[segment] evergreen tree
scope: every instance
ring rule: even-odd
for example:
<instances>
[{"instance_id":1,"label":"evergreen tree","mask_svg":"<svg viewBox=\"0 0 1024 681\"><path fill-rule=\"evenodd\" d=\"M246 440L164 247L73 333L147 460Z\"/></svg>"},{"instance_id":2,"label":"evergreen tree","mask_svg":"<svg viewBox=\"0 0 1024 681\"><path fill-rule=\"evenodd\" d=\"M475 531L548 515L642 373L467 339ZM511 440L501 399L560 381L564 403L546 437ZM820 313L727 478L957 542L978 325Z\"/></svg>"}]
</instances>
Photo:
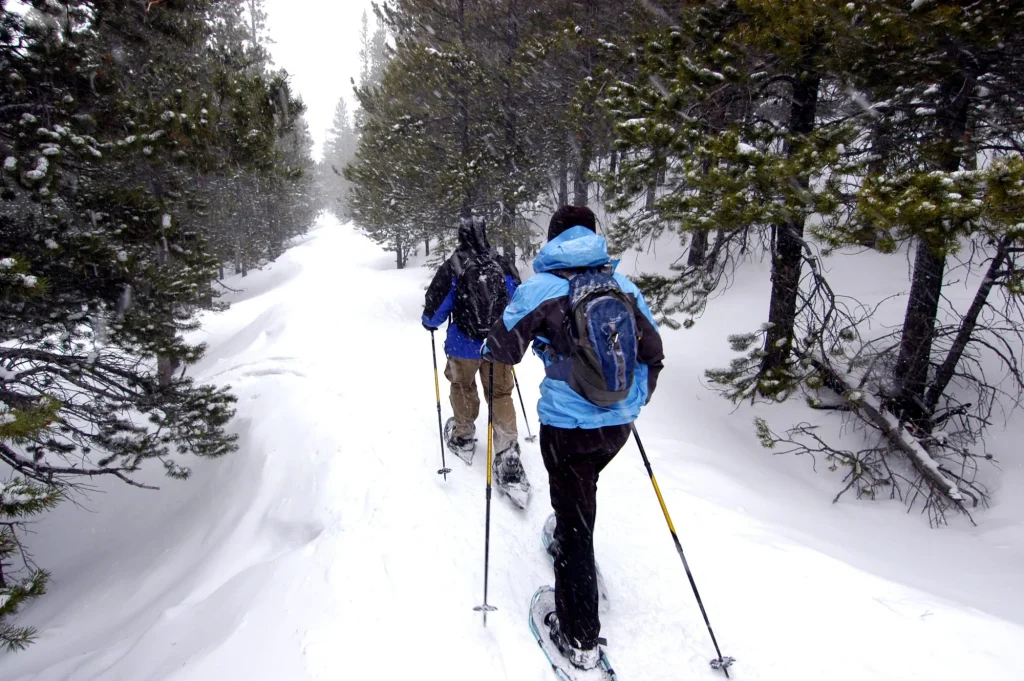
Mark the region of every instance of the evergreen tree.
<instances>
[{"instance_id":1,"label":"evergreen tree","mask_svg":"<svg viewBox=\"0 0 1024 681\"><path fill-rule=\"evenodd\" d=\"M311 213L291 210L310 196L294 190L309 169L309 137L295 127L303 106L291 97L285 76L267 74L257 24L244 12L260 6L255 1L134 3L77 0L61 4L35 3L27 15L0 5L0 59L8 84L0 93L0 366L0 463L12 472L0 486L0 596L0 640L7 647L25 646L32 634L6 621L26 598L42 594L46 576L22 553L18 537L24 517L44 511L88 479L110 476L141 487L135 475L147 463L161 466L171 478L188 478L190 456L217 457L235 450L235 437L224 430L233 413L234 398L225 390L198 384L179 369L197 361L205 348L184 339L197 326L196 311L215 304L214 284L226 253L242 234L240 223L213 219L224 205L265 202L252 212L269 218L247 224L244 245L273 258Z\"/></svg>"},{"instance_id":2,"label":"evergreen tree","mask_svg":"<svg viewBox=\"0 0 1024 681\"><path fill-rule=\"evenodd\" d=\"M959 359L953 355L936 365L935 349L951 331L937 326L947 261L973 236L981 238L981 248L989 254L985 266L995 263L993 284L1005 281L1001 271L1020 235L1014 223L1020 213L1013 187L1021 180L1019 152L1012 146L1023 130L1019 110L1024 20L1015 3L929 2L910 6L868 5L856 36L862 43L878 50L872 57L863 51L854 71L854 81L873 105L877 116L876 137L884 152L875 169L864 181L855 230L837 235L842 243L868 237L881 248L892 250L900 242L911 241L915 252L911 288L892 373L892 403L894 410L928 433L940 398L945 392ZM963 353L965 337L953 353ZM979 155L989 156L988 163L979 163Z\"/></svg>"},{"instance_id":3,"label":"evergreen tree","mask_svg":"<svg viewBox=\"0 0 1024 681\"><path fill-rule=\"evenodd\" d=\"M26 520L54 507L62 498L60 489L51 485L44 485L22 478L14 477L0 485L0 646L10 652L22 649L31 643L36 633L33 628L16 626L9 621L27 601L44 594L50 574L35 565L25 548L23 542ZM5 416L11 419L0 428L6 439L23 426L19 421L31 420L39 415L22 412L16 417L6 411Z\"/></svg>"},{"instance_id":4,"label":"evergreen tree","mask_svg":"<svg viewBox=\"0 0 1024 681\"><path fill-rule=\"evenodd\" d=\"M325 198L328 207L344 219L349 218L348 196L351 185L343 176L343 170L355 155L358 139L350 117L346 100L342 96L336 105L334 117L323 148L323 157L317 169L321 192Z\"/></svg>"}]
</instances>

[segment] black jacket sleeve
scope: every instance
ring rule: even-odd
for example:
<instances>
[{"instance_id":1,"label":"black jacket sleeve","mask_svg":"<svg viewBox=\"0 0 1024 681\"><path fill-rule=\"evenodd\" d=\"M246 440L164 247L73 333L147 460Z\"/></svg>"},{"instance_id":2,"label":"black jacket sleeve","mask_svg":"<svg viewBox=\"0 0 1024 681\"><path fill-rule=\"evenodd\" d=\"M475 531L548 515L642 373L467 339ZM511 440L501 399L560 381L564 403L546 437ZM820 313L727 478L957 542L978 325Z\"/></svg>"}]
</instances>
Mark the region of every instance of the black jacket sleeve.
<instances>
[{"instance_id":1,"label":"black jacket sleeve","mask_svg":"<svg viewBox=\"0 0 1024 681\"><path fill-rule=\"evenodd\" d=\"M517 286L522 283L521 275L520 274L512 261L503 255L498 254L496 260L502 268L504 274L512 277Z\"/></svg>"},{"instance_id":2,"label":"black jacket sleeve","mask_svg":"<svg viewBox=\"0 0 1024 681\"><path fill-rule=\"evenodd\" d=\"M511 330L506 328L504 320L500 319L492 326L487 341L487 349L495 361L504 364L514 365L521 362L534 338L539 335L545 335L549 319L559 301L546 301L519 320Z\"/></svg>"},{"instance_id":3,"label":"black jacket sleeve","mask_svg":"<svg viewBox=\"0 0 1024 681\"><path fill-rule=\"evenodd\" d=\"M425 301L423 314L425 318L432 318L440 307L447 297L451 289L452 270L450 262L446 261L439 268L427 289L425 297Z\"/></svg>"},{"instance_id":4,"label":"black jacket sleeve","mask_svg":"<svg viewBox=\"0 0 1024 681\"><path fill-rule=\"evenodd\" d=\"M659 375L663 368L664 352L662 340L658 330L642 312L637 307L635 315L637 327L640 334L637 360L648 366L648 403L655 392Z\"/></svg>"}]
</instances>

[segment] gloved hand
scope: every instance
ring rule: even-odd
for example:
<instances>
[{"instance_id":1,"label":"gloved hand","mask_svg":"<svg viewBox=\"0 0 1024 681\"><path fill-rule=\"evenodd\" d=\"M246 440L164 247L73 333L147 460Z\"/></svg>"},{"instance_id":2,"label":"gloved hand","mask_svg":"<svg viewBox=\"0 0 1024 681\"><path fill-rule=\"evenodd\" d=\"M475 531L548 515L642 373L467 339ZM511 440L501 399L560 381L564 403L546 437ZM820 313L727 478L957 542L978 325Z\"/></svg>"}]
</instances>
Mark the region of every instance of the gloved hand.
<instances>
[{"instance_id":1,"label":"gloved hand","mask_svg":"<svg viewBox=\"0 0 1024 681\"><path fill-rule=\"evenodd\" d=\"M480 354L482 362L493 362L493 358L488 350L486 340L485 340L481 346Z\"/></svg>"},{"instance_id":2,"label":"gloved hand","mask_svg":"<svg viewBox=\"0 0 1024 681\"><path fill-rule=\"evenodd\" d=\"M432 327L427 324L428 323L422 322L422 327L431 332L437 331L437 327Z\"/></svg>"}]
</instances>

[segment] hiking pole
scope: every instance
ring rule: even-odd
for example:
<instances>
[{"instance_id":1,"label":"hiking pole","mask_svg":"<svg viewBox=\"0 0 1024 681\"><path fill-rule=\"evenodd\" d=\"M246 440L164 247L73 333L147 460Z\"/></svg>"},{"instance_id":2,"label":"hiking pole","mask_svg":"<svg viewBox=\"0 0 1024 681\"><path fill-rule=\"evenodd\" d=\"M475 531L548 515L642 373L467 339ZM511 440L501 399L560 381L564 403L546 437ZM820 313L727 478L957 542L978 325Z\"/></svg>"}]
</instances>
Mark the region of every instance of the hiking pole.
<instances>
[{"instance_id":1,"label":"hiking pole","mask_svg":"<svg viewBox=\"0 0 1024 681\"><path fill-rule=\"evenodd\" d=\"M434 338L434 331L432 328L431 333L431 338L433 361L435 389L437 410L440 443L442 462L442 468L436 473L443 475L445 480L448 473L452 470L446 466L445 455L445 446L443 434L440 395L436 351L436 346Z\"/></svg>"},{"instance_id":2,"label":"hiking pole","mask_svg":"<svg viewBox=\"0 0 1024 681\"><path fill-rule=\"evenodd\" d=\"M494 362L488 362L489 366L488 407L487 458L486 489L485 533L484 584L484 597L482 605L474 607L474 611L483 612L483 624L486 628L487 620L487 613L498 609L487 603L488 594L489 548L492 486L493 429L493 405L494 383Z\"/></svg>"},{"instance_id":3,"label":"hiking pole","mask_svg":"<svg viewBox=\"0 0 1024 681\"><path fill-rule=\"evenodd\" d=\"M513 377L517 393L518 393L520 403L522 408L524 421L528 432L527 442L533 442L536 440L536 436L532 435L529 424L529 420L517 377L514 367L511 367Z\"/></svg>"},{"instance_id":4,"label":"hiking pole","mask_svg":"<svg viewBox=\"0 0 1024 681\"><path fill-rule=\"evenodd\" d=\"M710 622L675 529L646 453L634 423L631 429L643 459L644 463L665 518L677 551L680 557L710 636L718 657L710 661L711 668L718 670L722 670L727 678L729 678L728 668L736 661L731 657L723 657L712 629Z\"/></svg>"}]
</instances>

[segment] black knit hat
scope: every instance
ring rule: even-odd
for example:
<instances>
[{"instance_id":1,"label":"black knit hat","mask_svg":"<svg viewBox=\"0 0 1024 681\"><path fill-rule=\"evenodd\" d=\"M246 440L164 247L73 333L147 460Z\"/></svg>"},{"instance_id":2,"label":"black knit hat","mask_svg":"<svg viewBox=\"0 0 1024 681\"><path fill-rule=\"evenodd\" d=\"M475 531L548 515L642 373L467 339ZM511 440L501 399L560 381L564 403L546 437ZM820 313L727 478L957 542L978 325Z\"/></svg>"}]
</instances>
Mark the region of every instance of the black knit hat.
<instances>
[{"instance_id":1,"label":"black knit hat","mask_svg":"<svg viewBox=\"0 0 1024 681\"><path fill-rule=\"evenodd\" d=\"M596 233L596 216L589 208L565 205L556 210L550 221L547 237L549 241L554 239L567 230L576 226L583 226Z\"/></svg>"}]
</instances>

